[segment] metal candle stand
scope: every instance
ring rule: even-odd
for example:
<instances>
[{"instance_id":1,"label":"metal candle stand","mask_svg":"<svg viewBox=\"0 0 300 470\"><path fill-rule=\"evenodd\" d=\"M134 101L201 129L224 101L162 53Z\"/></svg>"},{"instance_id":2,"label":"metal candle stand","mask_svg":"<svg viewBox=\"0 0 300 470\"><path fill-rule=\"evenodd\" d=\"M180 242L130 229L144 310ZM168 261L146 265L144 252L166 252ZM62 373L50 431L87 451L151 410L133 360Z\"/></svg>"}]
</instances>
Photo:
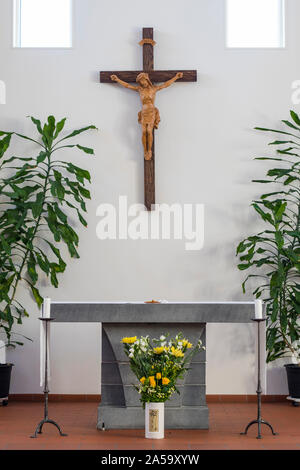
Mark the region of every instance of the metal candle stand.
<instances>
[{"instance_id":1,"label":"metal candle stand","mask_svg":"<svg viewBox=\"0 0 300 470\"><path fill-rule=\"evenodd\" d=\"M258 432L257 439L262 439L261 430L261 425L264 424L270 428L273 435L277 435L279 433L274 432L273 428L270 423L262 419L261 414L261 396L262 392L261 383L261 376L260 353L260 323L266 321L266 318L254 318L251 320L257 323L258 333L258 375L257 392L256 390L257 396L257 419L250 422L247 425L244 432L240 433L242 435L246 435L249 428L254 424L258 424Z\"/></svg>"},{"instance_id":2,"label":"metal candle stand","mask_svg":"<svg viewBox=\"0 0 300 470\"><path fill-rule=\"evenodd\" d=\"M54 318L49 318L41 317L38 319L44 322L46 326L45 355L45 365L44 370L45 374L44 387L43 394L44 392L44 417L39 423L36 428L34 435L31 436L31 438L37 438L37 434L41 434L43 426L46 423L52 424L58 429L60 436L67 436L67 434L63 433L59 425L55 421L48 418L48 397L49 393L48 382L48 326L50 322L54 320Z\"/></svg>"}]
</instances>

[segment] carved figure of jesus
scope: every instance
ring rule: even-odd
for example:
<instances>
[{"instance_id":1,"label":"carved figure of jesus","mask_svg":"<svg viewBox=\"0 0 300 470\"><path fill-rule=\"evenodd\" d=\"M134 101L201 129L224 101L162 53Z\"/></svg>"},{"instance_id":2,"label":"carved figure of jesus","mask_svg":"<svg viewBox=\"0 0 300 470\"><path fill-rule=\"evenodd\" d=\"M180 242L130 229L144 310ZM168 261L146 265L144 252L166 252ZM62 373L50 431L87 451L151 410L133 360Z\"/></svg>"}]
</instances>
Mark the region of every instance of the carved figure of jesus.
<instances>
[{"instance_id":1,"label":"carved figure of jesus","mask_svg":"<svg viewBox=\"0 0 300 470\"><path fill-rule=\"evenodd\" d=\"M153 134L153 128L157 129L160 121L160 116L159 111L154 104L155 102L156 92L170 86L177 80L183 77L183 73L179 72L171 79L157 86L153 85L147 73L142 72L137 76L136 81L139 86L134 86L120 79L115 75L110 76L111 80L115 81L126 88L139 92L142 103L142 109L138 114L138 121L142 127L142 141L144 149L144 156L145 160L151 160L152 156Z\"/></svg>"}]
</instances>

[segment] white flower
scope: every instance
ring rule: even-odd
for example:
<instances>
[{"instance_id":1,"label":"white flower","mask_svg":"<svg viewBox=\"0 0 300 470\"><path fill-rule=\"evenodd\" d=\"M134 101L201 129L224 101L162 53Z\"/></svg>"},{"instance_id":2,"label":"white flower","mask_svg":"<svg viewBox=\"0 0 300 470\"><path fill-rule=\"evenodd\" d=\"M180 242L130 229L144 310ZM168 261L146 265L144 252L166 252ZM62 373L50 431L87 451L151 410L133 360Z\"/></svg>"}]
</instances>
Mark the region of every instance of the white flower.
<instances>
[{"instance_id":1,"label":"white flower","mask_svg":"<svg viewBox=\"0 0 300 470\"><path fill-rule=\"evenodd\" d=\"M131 352L129 355L130 358L133 358L134 356L133 352L132 354Z\"/></svg>"},{"instance_id":2,"label":"white flower","mask_svg":"<svg viewBox=\"0 0 300 470\"><path fill-rule=\"evenodd\" d=\"M161 341L163 341L167 338L165 336L161 335L160 338Z\"/></svg>"},{"instance_id":3,"label":"white flower","mask_svg":"<svg viewBox=\"0 0 300 470\"><path fill-rule=\"evenodd\" d=\"M161 344L162 347L165 347L167 343L165 342L167 341L163 341Z\"/></svg>"}]
</instances>

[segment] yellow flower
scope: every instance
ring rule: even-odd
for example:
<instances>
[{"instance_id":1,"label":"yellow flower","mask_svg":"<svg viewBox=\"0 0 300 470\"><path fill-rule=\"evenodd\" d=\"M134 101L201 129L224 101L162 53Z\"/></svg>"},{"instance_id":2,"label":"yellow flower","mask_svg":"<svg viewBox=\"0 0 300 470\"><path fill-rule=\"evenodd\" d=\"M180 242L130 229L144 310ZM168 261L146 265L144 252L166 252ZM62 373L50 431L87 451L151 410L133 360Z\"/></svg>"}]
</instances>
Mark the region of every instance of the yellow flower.
<instances>
[{"instance_id":1,"label":"yellow flower","mask_svg":"<svg viewBox=\"0 0 300 470\"><path fill-rule=\"evenodd\" d=\"M154 376L149 376L150 386L153 388L157 387L156 386L156 382L154 378Z\"/></svg>"},{"instance_id":2,"label":"yellow flower","mask_svg":"<svg viewBox=\"0 0 300 470\"><path fill-rule=\"evenodd\" d=\"M140 380L140 381L143 385L146 379L145 377L142 377Z\"/></svg>"},{"instance_id":3,"label":"yellow flower","mask_svg":"<svg viewBox=\"0 0 300 470\"><path fill-rule=\"evenodd\" d=\"M161 374L159 371L157 374L156 372L156 377L158 380L161 379Z\"/></svg>"},{"instance_id":4,"label":"yellow flower","mask_svg":"<svg viewBox=\"0 0 300 470\"><path fill-rule=\"evenodd\" d=\"M164 349L167 353L169 351L170 347L164 347Z\"/></svg>"},{"instance_id":5,"label":"yellow flower","mask_svg":"<svg viewBox=\"0 0 300 470\"><path fill-rule=\"evenodd\" d=\"M171 349L172 355L173 355L178 358L179 357L184 357L184 353L180 350L179 349L175 349L175 348L173 345Z\"/></svg>"},{"instance_id":6,"label":"yellow flower","mask_svg":"<svg viewBox=\"0 0 300 470\"><path fill-rule=\"evenodd\" d=\"M162 383L163 385L167 385L171 382L170 381L168 378L164 377L162 379Z\"/></svg>"},{"instance_id":7,"label":"yellow flower","mask_svg":"<svg viewBox=\"0 0 300 470\"><path fill-rule=\"evenodd\" d=\"M192 346L192 343L188 342L188 340L184 339L182 342L183 346L188 348L189 350Z\"/></svg>"},{"instance_id":8,"label":"yellow flower","mask_svg":"<svg viewBox=\"0 0 300 470\"><path fill-rule=\"evenodd\" d=\"M164 347L157 347L153 349L154 353L156 354L160 354L164 351Z\"/></svg>"},{"instance_id":9,"label":"yellow flower","mask_svg":"<svg viewBox=\"0 0 300 470\"><path fill-rule=\"evenodd\" d=\"M124 337L121 341L122 343L127 344L132 344L136 342L137 338L137 336L133 336L135 337Z\"/></svg>"}]
</instances>

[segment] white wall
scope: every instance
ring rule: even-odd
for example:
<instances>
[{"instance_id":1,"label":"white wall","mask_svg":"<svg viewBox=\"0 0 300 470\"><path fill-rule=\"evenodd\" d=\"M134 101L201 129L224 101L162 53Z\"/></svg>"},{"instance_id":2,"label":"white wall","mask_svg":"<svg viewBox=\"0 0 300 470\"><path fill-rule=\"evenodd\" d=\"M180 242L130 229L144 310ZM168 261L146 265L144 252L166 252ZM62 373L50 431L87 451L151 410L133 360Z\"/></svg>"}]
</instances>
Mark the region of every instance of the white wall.
<instances>
[{"instance_id":1,"label":"white wall","mask_svg":"<svg viewBox=\"0 0 300 470\"><path fill-rule=\"evenodd\" d=\"M75 42L73 50L20 50L12 48L12 0L0 0L0 78L7 84L7 104L0 107L0 128L29 133L33 128L24 116L33 115L44 119L49 113L59 117L68 116L70 128L94 123L101 131L84 137L81 141L96 149L96 158L86 157L75 152L70 154L72 161L88 168L92 174L92 200L88 205L88 230L79 227L81 260L71 260L58 290L43 286L42 292L55 300L96 301L163 298L173 300L247 300L252 298L250 291L244 297L240 287L244 276L236 269L235 247L242 237L258 230L260 226L248 204L262 189L249 181L262 175L263 165L252 161L252 157L266 150L267 137L252 130L255 125L278 126L279 119L286 118L291 104L291 82L300 77L299 60L300 36L297 20L300 14L300 4L295 0L287 0L287 48L283 50L226 50L224 42L224 2L220 0L155 0L151 2L140 0L106 2L98 0L75 0ZM198 69L199 83L178 84L158 95L157 102L162 120L156 135L156 176L157 202L205 203L205 246L200 252L187 252L182 241L99 241L96 237L96 208L102 202L116 203L120 194L128 195L129 203L143 202L143 162L137 114L140 105L136 95L115 86L98 83L98 71L115 69L140 69L141 63L140 35L142 26L153 26L155 30L155 68L160 69ZM220 325L208 325L208 393L255 393L254 337L253 325ZM55 325L53 330L52 393L99 393L99 326L79 325ZM26 296L32 318L25 320L22 332L35 340L9 355L15 364L12 392L24 393L39 392L38 311ZM272 367L268 380L268 393L280 393L286 390L284 372ZM32 150L24 144L24 152Z\"/></svg>"}]
</instances>

